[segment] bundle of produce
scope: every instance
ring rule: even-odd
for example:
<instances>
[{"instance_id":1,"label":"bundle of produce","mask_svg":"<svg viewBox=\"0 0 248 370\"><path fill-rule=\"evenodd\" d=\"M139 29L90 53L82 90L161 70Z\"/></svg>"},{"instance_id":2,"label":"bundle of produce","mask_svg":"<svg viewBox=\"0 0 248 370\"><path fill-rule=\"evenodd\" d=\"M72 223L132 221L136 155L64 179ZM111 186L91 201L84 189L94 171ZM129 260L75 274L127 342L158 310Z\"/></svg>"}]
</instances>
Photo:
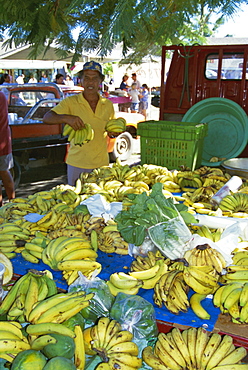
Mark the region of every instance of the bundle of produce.
<instances>
[{"instance_id":1,"label":"bundle of produce","mask_svg":"<svg viewBox=\"0 0 248 370\"><path fill-rule=\"evenodd\" d=\"M111 320L106 317L101 317L96 324L84 330L84 336L86 353L93 354L97 354L102 360L101 364L97 365L96 370L105 369L109 370L120 369L131 369L129 370L139 369L142 365L142 359L138 357L139 350L137 345L132 341L133 337L133 334L127 330L122 330L120 324L115 320Z\"/></svg>"},{"instance_id":2,"label":"bundle of produce","mask_svg":"<svg viewBox=\"0 0 248 370\"><path fill-rule=\"evenodd\" d=\"M42 272L34 270L29 270L29 272L18 279L11 288L10 290L3 300L0 306L0 315L7 314L7 319L13 321L23 322L27 322L30 313L34 305L42 301L47 298L57 294L57 289L56 284L53 279L51 272L47 271Z\"/></svg>"},{"instance_id":3,"label":"bundle of produce","mask_svg":"<svg viewBox=\"0 0 248 370\"><path fill-rule=\"evenodd\" d=\"M124 118L120 117L118 118L109 120L106 125L105 128L106 131L109 132L120 133L125 131L126 129L126 120Z\"/></svg>"},{"instance_id":4,"label":"bundle of produce","mask_svg":"<svg viewBox=\"0 0 248 370\"><path fill-rule=\"evenodd\" d=\"M193 327L181 332L178 328L174 328L168 334L160 333L154 347L149 346L144 349L142 355L143 361L154 370L177 370L190 369L195 370L200 369L205 370L248 370L248 364L241 363L242 359L246 356L247 352L244 347L234 347L232 336L226 335L221 335L217 333L212 334L208 332L203 328L193 328Z\"/></svg>"},{"instance_id":5,"label":"bundle of produce","mask_svg":"<svg viewBox=\"0 0 248 370\"><path fill-rule=\"evenodd\" d=\"M77 145L82 146L82 145L87 143L92 140L93 140L94 136L94 131L89 123L84 123L85 126L83 128L76 130L75 130L70 126L67 123L64 127L63 132L63 136L68 136L68 141L74 143L74 145Z\"/></svg>"},{"instance_id":6,"label":"bundle of produce","mask_svg":"<svg viewBox=\"0 0 248 370\"><path fill-rule=\"evenodd\" d=\"M145 238L147 235L147 229L152 226L175 218L179 216L185 219L186 224L193 223L196 221L192 215L187 212L187 207L182 204L174 204L173 199L166 199L163 194L162 189L163 185L160 183L153 184L152 190L149 195L143 192L142 194L131 194L127 197L133 202L129 209L118 213L115 219L118 225L118 229L126 242L139 246L143 243ZM173 236L170 230L169 235Z\"/></svg>"},{"instance_id":7,"label":"bundle of produce","mask_svg":"<svg viewBox=\"0 0 248 370\"><path fill-rule=\"evenodd\" d=\"M226 282L226 284L218 288L214 295L213 300L213 304L217 307L219 307L222 313L231 315L232 321L236 323L248 323L248 279L243 283L239 281L234 280Z\"/></svg>"}]
</instances>

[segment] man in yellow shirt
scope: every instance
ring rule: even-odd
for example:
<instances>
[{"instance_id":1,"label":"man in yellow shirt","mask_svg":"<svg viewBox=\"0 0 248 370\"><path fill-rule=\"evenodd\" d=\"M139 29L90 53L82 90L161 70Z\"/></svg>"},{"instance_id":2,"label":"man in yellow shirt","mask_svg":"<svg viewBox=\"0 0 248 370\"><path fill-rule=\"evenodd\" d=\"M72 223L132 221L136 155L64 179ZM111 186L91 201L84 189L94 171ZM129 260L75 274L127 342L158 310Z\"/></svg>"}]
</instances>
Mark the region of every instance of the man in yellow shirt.
<instances>
[{"instance_id":1,"label":"man in yellow shirt","mask_svg":"<svg viewBox=\"0 0 248 370\"><path fill-rule=\"evenodd\" d=\"M83 92L66 98L44 115L43 122L47 124L56 124L61 123L70 125L75 130L81 129L85 123L89 123L92 127L94 131L94 139L79 147L70 142L70 146L66 161L67 165L68 184L74 185L81 172L91 172L93 169L110 164L107 149L107 133L105 129L106 123L111 119L115 118L114 108L112 102L106 98L101 97L99 93L99 86L104 79L101 64L91 61L84 64L81 74L81 84L84 89ZM115 136L117 133L108 133L109 136Z\"/></svg>"}]
</instances>

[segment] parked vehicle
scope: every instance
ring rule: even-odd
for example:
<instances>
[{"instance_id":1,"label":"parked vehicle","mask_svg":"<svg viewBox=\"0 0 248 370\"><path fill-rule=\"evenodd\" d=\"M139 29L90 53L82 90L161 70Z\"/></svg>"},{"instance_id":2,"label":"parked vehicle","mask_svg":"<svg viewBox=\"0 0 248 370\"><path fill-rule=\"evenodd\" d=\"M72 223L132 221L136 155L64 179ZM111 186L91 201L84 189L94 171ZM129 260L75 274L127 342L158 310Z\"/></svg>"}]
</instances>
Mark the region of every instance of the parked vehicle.
<instances>
[{"instance_id":1,"label":"parked vehicle","mask_svg":"<svg viewBox=\"0 0 248 370\"><path fill-rule=\"evenodd\" d=\"M53 83L31 83L22 85L14 84L4 85L9 91L8 104L9 102L9 119L12 135L13 152L15 164L13 172L16 186L19 184L22 169L28 169L32 162L38 165L60 162L64 161L67 150L68 144L67 138L62 136L63 124L47 125L43 123L43 117L46 112L67 96L77 93L82 92L83 88L79 86L71 86L57 85ZM112 160L114 160L118 157L122 160L126 159L132 154L133 146L133 142L137 137L136 130L138 121L143 120L143 116L138 114L134 117L131 113L119 112L115 115L124 117L127 121L127 131L115 139L108 138L108 151ZM0 89L4 87L0 84Z\"/></svg>"},{"instance_id":2,"label":"parked vehicle","mask_svg":"<svg viewBox=\"0 0 248 370\"><path fill-rule=\"evenodd\" d=\"M162 61L160 97L160 114L159 119L165 121L180 121L197 117L202 119L200 122L206 122L211 132L218 127L219 131L215 137L211 136L212 144L210 141L210 133L204 141L211 150L205 155L207 164L211 157L231 157L235 155L242 157L248 157L247 137L248 91L248 45L196 45L186 46L182 45L162 46ZM208 110L203 118L201 114L189 114L197 107L207 105L209 97L212 101L213 105L209 104ZM225 98L226 107L222 111L214 108L216 101L221 103L222 99L219 98ZM235 116L235 112L231 112L228 105L233 105L242 117ZM167 68L168 57L169 55L170 63L169 69ZM229 143L234 146L229 152ZM192 121L188 120L188 122L198 122L200 121ZM241 147L242 153L238 154Z\"/></svg>"}]
</instances>

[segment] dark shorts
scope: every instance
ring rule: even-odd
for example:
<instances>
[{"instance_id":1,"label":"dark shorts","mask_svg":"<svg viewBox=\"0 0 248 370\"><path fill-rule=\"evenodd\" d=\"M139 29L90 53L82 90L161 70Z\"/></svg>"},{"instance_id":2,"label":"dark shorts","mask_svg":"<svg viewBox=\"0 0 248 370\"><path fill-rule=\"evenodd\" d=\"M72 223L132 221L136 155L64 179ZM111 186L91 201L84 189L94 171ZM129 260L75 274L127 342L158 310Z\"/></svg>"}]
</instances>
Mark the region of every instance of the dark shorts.
<instances>
[{"instance_id":1,"label":"dark shorts","mask_svg":"<svg viewBox=\"0 0 248 370\"><path fill-rule=\"evenodd\" d=\"M89 173L93 171L93 169L87 169L75 167L68 164L67 163L67 168L68 184L72 186L75 186L76 180L81 176L79 175L83 172L87 172Z\"/></svg>"},{"instance_id":2,"label":"dark shorts","mask_svg":"<svg viewBox=\"0 0 248 370\"><path fill-rule=\"evenodd\" d=\"M0 171L7 171L11 169L13 167L14 167L13 157L12 153L6 155L0 156Z\"/></svg>"}]
</instances>

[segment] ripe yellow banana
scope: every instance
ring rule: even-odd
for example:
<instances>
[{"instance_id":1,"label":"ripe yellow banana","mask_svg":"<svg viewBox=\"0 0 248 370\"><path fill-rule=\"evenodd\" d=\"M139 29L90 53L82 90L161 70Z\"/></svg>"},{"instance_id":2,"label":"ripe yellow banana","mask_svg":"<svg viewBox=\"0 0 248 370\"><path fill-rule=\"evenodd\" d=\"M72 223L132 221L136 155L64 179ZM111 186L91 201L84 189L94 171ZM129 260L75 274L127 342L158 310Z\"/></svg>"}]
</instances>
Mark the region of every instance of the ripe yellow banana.
<instances>
[{"instance_id":1,"label":"ripe yellow banana","mask_svg":"<svg viewBox=\"0 0 248 370\"><path fill-rule=\"evenodd\" d=\"M44 335L49 334L59 334L71 337L71 338L75 338L75 333L69 328L64 325L55 323L44 323L40 324L30 324L26 326L26 331L29 335L36 336Z\"/></svg>"},{"instance_id":2,"label":"ripe yellow banana","mask_svg":"<svg viewBox=\"0 0 248 370\"><path fill-rule=\"evenodd\" d=\"M136 295L138 292L141 286L142 285L136 285L135 287L127 289L122 289L118 288L109 281L107 281L107 284L112 295L117 296L118 293L123 293L131 295Z\"/></svg>"},{"instance_id":3,"label":"ripe yellow banana","mask_svg":"<svg viewBox=\"0 0 248 370\"><path fill-rule=\"evenodd\" d=\"M200 318L204 320L209 320L210 318L210 314L205 310L201 304L201 301L205 299L207 296L208 295L203 295L198 293L194 293L190 298L190 306L194 313Z\"/></svg>"},{"instance_id":4,"label":"ripe yellow banana","mask_svg":"<svg viewBox=\"0 0 248 370\"><path fill-rule=\"evenodd\" d=\"M84 370L85 368L85 352L84 341L83 332L79 324L74 327L75 333L75 337L74 341L75 343L75 347L74 362L77 369L78 370Z\"/></svg>"},{"instance_id":5,"label":"ripe yellow banana","mask_svg":"<svg viewBox=\"0 0 248 370\"><path fill-rule=\"evenodd\" d=\"M99 262L85 259L86 260L72 260L59 262L57 265L58 269L63 271L64 270L75 270L84 271L100 269L101 268L101 264Z\"/></svg>"},{"instance_id":6,"label":"ripe yellow banana","mask_svg":"<svg viewBox=\"0 0 248 370\"><path fill-rule=\"evenodd\" d=\"M200 368L201 364L201 360L205 349L209 339L207 330L204 329L206 328L200 327L197 328L196 347L197 345L195 354L196 364L197 368Z\"/></svg>"},{"instance_id":7,"label":"ripe yellow banana","mask_svg":"<svg viewBox=\"0 0 248 370\"><path fill-rule=\"evenodd\" d=\"M135 278L130 275L124 273L120 273L120 272L118 273L114 273L110 275L110 282L115 286L120 289L125 289L123 290L131 289L135 287L137 287L137 285L141 285L144 283L136 278Z\"/></svg>"},{"instance_id":8,"label":"ripe yellow banana","mask_svg":"<svg viewBox=\"0 0 248 370\"><path fill-rule=\"evenodd\" d=\"M127 342L131 342L133 338L133 334L130 331L126 330L120 330L117 332L107 341L107 339L105 336L105 347L107 351L111 350L114 346L117 346L123 343Z\"/></svg>"},{"instance_id":9,"label":"ripe yellow banana","mask_svg":"<svg viewBox=\"0 0 248 370\"><path fill-rule=\"evenodd\" d=\"M28 319L29 315L32 310L34 305L38 302L38 292L39 290L38 283L37 279L33 276L30 276L29 280L29 284L27 294L26 292L24 307L23 312L25 316L26 319Z\"/></svg>"},{"instance_id":10,"label":"ripe yellow banana","mask_svg":"<svg viewBox=\"0 0 248 370\"><path fill-rule=\"evenodd\" d=\"M34 339L31 344L31 349L39 351L43 349L46 345L51 344L55 344L57 342L55 338L49 335L42 335L37 338Z\"/></svg>"},{"instance_id":11,"label":"ripe yellow banana","mask_svg":"<svg viewBox=\"0 0 248 370\"><path fill-rule=\"evenodd\" d=\"M142 352L142 358L145 363L153 369L156 370L169 370L169 368L165 365L163 363L159 358L159 357L155 355L153 351L151 346L148 346L144 348Z\"/></svg>"},{"instance_id":12,"label":"ripe yellow banana","mask_svg":"<svg viewBox=\"0 0 248 370\"><path fill-rule=\"evenodd\" d=\"M222 339L221 335L217 333L213 333L210 337L204 350L201 361L201 365L203 369L205 369L209 361L209 360L218 347Z\"/></svg>"},{"instance_id":13,"label":"ripe yellow banana","mask_svg":"<svg viewBox=\"0 0 248 370\"><path fill-rule=\"evenodd\" d=\"M209 360L209 361L206 367L206 370L208 370L212 369L219 364L219 362L225 358L230 348L233 344L233 340L231 336L227 335L224 335L218 347Z\"/></svg>"}]
</instances>

